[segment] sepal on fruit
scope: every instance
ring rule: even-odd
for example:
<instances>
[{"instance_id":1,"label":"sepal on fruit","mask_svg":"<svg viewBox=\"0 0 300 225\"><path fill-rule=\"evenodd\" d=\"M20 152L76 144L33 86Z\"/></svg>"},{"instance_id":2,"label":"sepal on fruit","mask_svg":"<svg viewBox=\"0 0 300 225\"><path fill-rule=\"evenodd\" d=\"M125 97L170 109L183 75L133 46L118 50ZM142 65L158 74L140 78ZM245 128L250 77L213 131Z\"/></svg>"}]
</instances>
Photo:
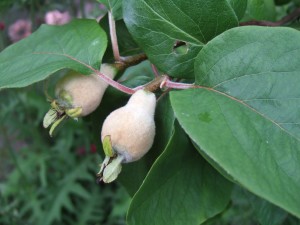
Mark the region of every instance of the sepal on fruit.
<instances>
[{"instance_id":1,"label":"sepal on fruit","mask_svg":"<svg viewBox=\"0 0 300 225\"><path fill-rule=\"evenodd\" d=\"M59 105L57 100L53 100L51 103L51 107L47 113L46 114L43 120L43 126L44 128L48 128L51 125L49 133L52 138L52 136L54 131L57 126L63 121L69 117L73 118L76 120L78 116L80 116L82 109L81 107L68 108L64 108L64 106L62 106L62 104L60 104ZM63 105L67 105L65 104L63 104Z\"/></svg>"},{"instance_id":2,"label":"sepal on fruit","mask_svg":"<svg viewBox=\"0 0 300 225\"><path fill-rule=\"evenodd\" d=\"M125 158L121 155L116 156L118 157L112 159L110 163L106 166L103 172L103 182L108 183L112 182L113 181L117 178L121 171L122 167L122 162L124 159Z\"/></svg>"},{"instance_id":3,"label":"sepal on fruit","mask_svg":"<svg viewBox=\"0 0 300 225\"><path fill-rule=\"evenodd\" d=\"M51 107L47 113L46 114L43 120L43 126L44 128L48 128L51 125L49 133L51 137L52 135L54 130L67 116L65 113L64 109L59 106L56 101L57 100L53 100L51 103Z\"/></svg>"},{"instance_id":4,"label":"sepal on fruit","mask_svg":"<svg viewBox=\"0 0 300 225\"><path fill-rule=\"evenodd\" d=\"M54 130L66 117L66 115L63 115L63 116L55 121L51 126L49 133L51 137L52 137Z\"/></svg>"},{"instance_id":5,"label":"sepal on fruit","mask_svg":"<svg viewBox=\"0 0 300 225\"><path fill-rule=\"evenodd\" d=\"M110 157L114 157L116 154L113 149L112 146L111 140L111 136L110 135L106 135L108 136L105 136L102 142L103 146L103 149L106 156Z\"/></svg>"},{"instance_id":6,"label":"sepal on fruit","mask_svg":"<svg viewBox=\"0 0 300 225\"><path fill-rule=\"evenodd\" d=\"M101 165L100 170L97 175L98 179L98 181L102 181L106 183L109 183L115 180L118 176L121 171L122 167L121 163L123 162L125 156L119 155L113 150L111 141L110 136L106 136L103 140L103 148L106 156L102 164Z\"/></svg>"},{"instance_id":7,"label":"sepal on fruit","mask_svg":"<svg viewBox=\"0 0 300 225\"><path fill-rule=\"evenodd\" d=\"M83 110L82 107L74 107L76 108L66 109L65 112L68 116L73 118L76 119L81 115Z\"/></svg>"},{"instance_id":8,"label":"sepal on fruit","mask_svg":"<svg viewBox=\"0 0 300 225\"><path fill-rule=\"evenodd\" d=\"M113 157L106 156L101 166L100 170L97 175L99 183L101 181L103 181L105 183L109 183L113 181L117 178L121 171L122 167L122 163L124 159L124 156L120 155L115 155L117 156Z\"/></svg>"}]
</instances>

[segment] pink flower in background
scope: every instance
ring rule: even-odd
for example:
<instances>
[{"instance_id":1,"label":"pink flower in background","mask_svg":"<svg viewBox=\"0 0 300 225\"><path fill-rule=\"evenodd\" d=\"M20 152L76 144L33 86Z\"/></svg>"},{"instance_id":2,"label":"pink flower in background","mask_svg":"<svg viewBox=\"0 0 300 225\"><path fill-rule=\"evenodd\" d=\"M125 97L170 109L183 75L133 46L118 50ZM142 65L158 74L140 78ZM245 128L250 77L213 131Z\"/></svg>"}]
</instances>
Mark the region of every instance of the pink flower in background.
<instances>
[{"instance_id":1,"label":"pink flower in background","mask_svg":"<svg viewBox=\"0 0 300 225\"><path fill-rule=\"evenodd\" d=\"M93 153L91 154L97 153L97 149L95 144L92 144L91 143L89 152L87 151L85 147L81 147L77 148L76 153L79 155L85 155L87 153Z\"/></svg>"},{"instance_id":2,"label":"pink flower in background","mask_svg":"<svg viewBox=\"0 0 300 225\"><path fill-rule=\"evenodd\" d=\"M105 5L103 4L99 4L99 8L102 10L107 10Z\"/></svg>"},{"instance_id":3,"label":"pink flower in background","mask_svg":"<svg viewBox=\"0 0 300 225\"><path fill-rule=\"evenodd\" d=\"M60 25L68 23L71 19L71 17L68 11L62 13L57 10L53 10L46 13L45 17L45 21L47 24L54 25Z\"/></svg>"},{"instance_id":4,"label":"pink flower in background","mask_svg":"<svg viewBox=\"0 0 300 225\"><path fill-rule=\"evenodd\" d=\"M9 26L8 34L12 42L16 42L30 35L32 31L32 29L31 22L27 20L21 19L19 20L18 20L13 24Z\"/></svg>"},{"instance_id":5,"label":"pink flower in background","mask_svg":"<svg viewBox=\"0 0 300 225\"><path fill-rule=\"evenodd\" d=\"M5 23L4 22L0 22L0 29L1 31L5 29Z\"/></svg>"},{"instance_id":6,"label":"pink flower in background","mask_svg":"<svg viewBox=\"0 0 300 225\"><path fill-rule=\"evenodd\" d=\"M97 148L95 144L91 144L90 148L90 152L93 153L97 153Z\"/></svg>"}]
</instances>

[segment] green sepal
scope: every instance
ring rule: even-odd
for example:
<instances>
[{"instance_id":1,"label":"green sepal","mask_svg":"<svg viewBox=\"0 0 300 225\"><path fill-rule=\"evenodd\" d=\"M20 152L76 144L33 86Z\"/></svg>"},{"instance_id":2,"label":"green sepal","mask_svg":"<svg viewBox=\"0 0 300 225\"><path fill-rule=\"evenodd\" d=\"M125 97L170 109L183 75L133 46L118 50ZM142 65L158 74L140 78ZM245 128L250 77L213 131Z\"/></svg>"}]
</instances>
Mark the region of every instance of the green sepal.
<instances>
[{"instance_id":1,"label":"green sepal","mask_svg":"<svg viewBox=\"0 0 300 225\"><path fill-rule=\"evenodd\" d=\"M71 95L66 91L65 90L61 90L58 95L58 99L59 99L65 102L69 105L72 105L73 99Z\"/></svg>"},{"instance_id":2,"label":"green sepal","mask_svg":"<svg viewBox=\"0 0 300 225\"><path fill-rule=\"evenodd\" d=\"M69 117L76 118L80 116L82 112L82 107L78 107L74 108L66 109L65 112Z\"/></svg>"},{"instance_id":3,"label":"green sepal","mask_svg":"<svg viewBox=\"0 0 300 225\"><path fill-rule=\"evenodd\" d=\"M52 109L58 111L56 112L62 113L63 111L63 109L61 107L59 102L57 101L59 100L53 100L50 105L51 105Z\"/></svg>"},{"instance_id":4,"label":"green sepal","mask_svg":"<svg viewBox=\"0 0 300 225\"><path fill-rule=\"evenodd\" d=\"M51 127L49 133L52 138L52 136L53 132L56 127L66 118L67 118L67 115L63 115L63 116L54 122Z\"/></svg>"},{"instance_id":5,"label":"green sepal","mask_svg":"<svg viewBox=\"0 0 300 225\"><path fill-rule=\"evenodd\" d=\"M97 172L97 177L101 178L99 179L102 180L103 172L104 169L108 164L110 160L110 157L108 156L106 156L102 164L100 164L100 169L98 173Z\"/></svg>"},{"instance_id":6,"label":"green sepal","mask_svg":"<svg viewBox=\"0 0 300 225\"><path fill-rule=\"evenodd\" d=\"M48 112L46 114L43 120L43 127L46 128L47 128L53 123L57 120L57 112L54 108L50 108Z\"/></svg>"},{"instance_id":7,"label":"green sepal","mask_svg":"<svg viewBox=\"0 0 300 225\"><path fill-rule=\"evenodd\" d=\"M112 159L112 161L104 168L103 175L102 179L104 183L109 183L113 181L117 178L121 171L122 167L122 165L121 164L124 158L123 156L119 155L116 158Z\"/></svg>"},{"instance_id":8,"label":"green sepal","mask_svg":"<svg viewBox=\"0 0 300 225\"><path fill-rule=\"evenodd\" d=\"M111 137L112 136L109 135L105 136L102 142L104 152L106 156L113 157L115 156L115 153L112 147L111 138Z\"/></svg>"}]
</instances>

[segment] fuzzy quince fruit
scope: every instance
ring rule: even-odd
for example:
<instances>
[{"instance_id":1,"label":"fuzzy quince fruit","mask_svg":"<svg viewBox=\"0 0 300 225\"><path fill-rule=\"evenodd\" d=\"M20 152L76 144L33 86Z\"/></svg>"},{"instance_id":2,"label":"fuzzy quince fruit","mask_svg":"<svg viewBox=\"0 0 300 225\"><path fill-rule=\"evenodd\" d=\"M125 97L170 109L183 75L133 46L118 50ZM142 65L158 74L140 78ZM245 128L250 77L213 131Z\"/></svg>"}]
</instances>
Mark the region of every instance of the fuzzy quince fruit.
<instances>
[{"instance_id":1,"label":"fuzzy quince fruit","mask_svg":"<svg viewBox=\"0 0 300 225\"><path fill-rule=\"evenodd\" d=\"M126 105L112 112L106 119L103 124L101 136L106 157L100 168L98 175L99 179L107 183L111 182L116 179L121 170L121 163L129 163L138 160L145 155L152 146L155 134L154 114L156 105L156 98L154 93L143 90L140 90L133 94Z\"/></svg>"},{"instance_id":2,"label":"fuzzy quince fruit","mask_svg":"<svg viewBox=\"0 0 300 225\"><path fill-rule=\"evenodd\" d=\"M51 102L51 107L45 116L43 122L43 126L46 128L51 125L50 132L49 132L51 137L55 128L65 119L69 117L76 119L79 117L85 116L89 114L95 110L99 105L101 101L108 84L103 81L97 74L85 75L80 74L74 71L71 71L60 79L57 84L55 88L55 94L56 98ZM115 76L117 72L116 68L109 64L102 64L100 72L106 75L111 78Z\"/></svg>"}]
</instances>

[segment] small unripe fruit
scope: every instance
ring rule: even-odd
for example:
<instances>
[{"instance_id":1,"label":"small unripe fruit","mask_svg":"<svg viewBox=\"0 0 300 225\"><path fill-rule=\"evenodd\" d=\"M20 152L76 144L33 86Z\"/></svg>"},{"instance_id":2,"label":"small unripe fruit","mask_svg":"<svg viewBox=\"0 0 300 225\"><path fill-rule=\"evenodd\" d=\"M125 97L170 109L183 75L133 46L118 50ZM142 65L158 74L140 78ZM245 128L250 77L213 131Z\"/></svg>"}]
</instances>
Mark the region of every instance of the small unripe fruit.
<instances>
[{"instance_id":1,"label":"small unripe fruit","mask_svg":"<svg viewBox=\"0 0 300 225\"><path fill-rule=\"evenodd\" d=\"M93 112L99 105L101 101L108 84L101 79L97 74L85 75L80 74L74 71L72 71L60 79L57 84L55 88L55 93L56 99L52 101L51 108L45 116L43 124L45 128L46 128L52 124L50 131L50 137L54 129L64 118L70 117L76 119L79 117L85 116ZM100 72L111 78L115 76L117 72L117 69L111 65L107 64L102 64Z\"/></svg>"},{"instance_id":2,"label":"small unripe fruit","mask_svg":"<svg viewBox=\"0 0 300 225\"><path fill-rule=\"evenodd\" d=\"M64 101L72 106L72 108L78 108L78 107L82 108L81 113L77 116L85 116L89 114L95 110L99 105L106 89L108 84L101 79L97 74L93 74L86 76L73 71L72 72L64 76L58 83L55 89L55 95L60 101ZM106 75L113 79L116 73L116 69L109 65L103 64L101 67L101 72Z\"/></svg>"},{"instance_id":3,"label":"small unripe fruit","mask_svg":"<svg viewBox=\"0 0 300 225\"><path fill-rule=\"evenodd\" d=\"M133 94L126 105L112 112L106 119L103 124L101 135L104 149L106 153L107 157L102 166L98 175L107 183L113 181L121 171L120 163L126 163L138 160L145 155L152 146L155 134L154 114L156 105L156 96L152 93L144 90L140 90ZM107 143L109 142L112 149L107 151Z\"/></svg>"}]
</instances>

